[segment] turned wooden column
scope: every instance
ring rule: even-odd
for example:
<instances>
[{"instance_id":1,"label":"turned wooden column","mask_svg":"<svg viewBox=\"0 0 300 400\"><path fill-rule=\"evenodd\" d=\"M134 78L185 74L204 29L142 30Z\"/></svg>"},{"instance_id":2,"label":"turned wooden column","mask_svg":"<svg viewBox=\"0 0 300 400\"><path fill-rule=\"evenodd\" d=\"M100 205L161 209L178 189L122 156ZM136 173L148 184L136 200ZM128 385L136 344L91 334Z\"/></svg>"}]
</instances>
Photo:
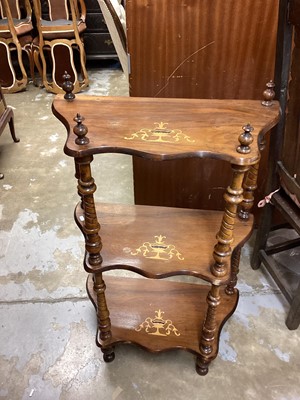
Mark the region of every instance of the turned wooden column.
<instances>
[{"instance_id":1,"label":"turned wooden column","mask_svg":"<svg viewBox=\"0 0 300 400\"><path fill-rule=\"evenodd\" d=\"M87 253L87 262L84 263L85 269L89 272L94 272L94 290L97 296L97 316L100 338L104 342L111 338L111 324L105 294L106 287L101 273L96 271L101 267L102 261L102 257L100 253L102 248L102 243L100 235L100 225L97 217L94 199L94 194L96 190L96 185L91 173L91 163L93 159L92 155L75 158L76 174L78 181L78 193L81 199L81 203L84 213L84 221L83 228L85 239L85 246ZM84 145L89 143L89 139L86 137L88 130L83 123L84 118L78 114L74 119L77 124L73 130L77 137L74 142L79 145ZM104 360L108 362L114 359L113 348L102 346L101 348L104 354Z\"/></svg>"}]
</instances>

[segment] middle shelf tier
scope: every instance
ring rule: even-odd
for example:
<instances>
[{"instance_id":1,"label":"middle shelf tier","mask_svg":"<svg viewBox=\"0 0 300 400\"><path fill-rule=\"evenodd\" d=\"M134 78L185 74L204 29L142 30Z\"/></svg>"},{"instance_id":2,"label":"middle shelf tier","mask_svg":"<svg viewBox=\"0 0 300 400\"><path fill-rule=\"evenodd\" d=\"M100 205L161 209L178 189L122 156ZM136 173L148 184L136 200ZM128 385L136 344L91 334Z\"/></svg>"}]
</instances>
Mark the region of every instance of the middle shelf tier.
<instances>
[{"instance_id":1,"label":"middle shelf tier","mask_svg":"<svg viewBox=\"0 0 300 400\"><path fill-rule=\"evenodd\" d=\"M96 203L97 218L101 225L100 234L103 246L101 253L103 260L101 265L89 265L87 253L85 257L85 269L89 272L102 272L117 269L123 269L132 271L149 278L159 279L177 275L189 275L201 278L209 283L220 284L228 281L230 273L230 259L227 260L227 274L222 278L213 276L209 268L214 262L213 255L214 245L217 241L216 236L220 228L223 212L218 211L187 209L163 207ZM234 241L232 245L232 250L238 246L242 246L251 234L253 223L253 218L251 215L248 221L242 221L237 218L234 228ZM84 212L79 202L75 210L75 220L84 235Z\"/></svg>"}]
</instances>

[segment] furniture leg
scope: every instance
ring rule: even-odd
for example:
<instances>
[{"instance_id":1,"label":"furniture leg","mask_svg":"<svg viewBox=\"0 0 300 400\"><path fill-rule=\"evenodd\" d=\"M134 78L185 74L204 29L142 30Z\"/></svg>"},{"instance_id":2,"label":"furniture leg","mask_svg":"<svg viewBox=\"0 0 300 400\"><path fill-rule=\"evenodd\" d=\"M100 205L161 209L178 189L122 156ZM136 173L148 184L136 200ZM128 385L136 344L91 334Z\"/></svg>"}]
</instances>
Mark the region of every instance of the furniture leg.
<instances>
[{"instance_id":1,"label":"furniture leg","mask_svg":"<svg viewBox=\"0 0 300 400\"><path fill-rule=\"evenodd\" d=\"M208 372L208 368L210 361L211 363L210 354L212 353L213 347L215 344L216 338L215 336L217 324L216 323L216 314L217 308L220 303L220 287L216 285L212 285L211 289L208 294L207 298L207 302L208 306L206 317L203 324L202 333L200 340L200 350L201 356L198 356L196 366L196 371L201 375L206 375Z\"/></svg>"},{"instance_id":2,"label":"furniture leg","mask_svg":"<svg viewBox=\"0 0 300 400\"><path fill-rule=\"evenodd\" d=\"M82 207L84 211L84 223L85 245L88 256L89 267L95 268L95 271L102 263L102 258L100 254L102 246L101 238L99 234L100 228L97 217L94 200L94 194L96 187L93 177L91 175L91 168L90 166L93 156L88 156L81 158L76 158L75 160L76 176L78 180L78 193L81 198L82 203ZM96 272L94 274L94 290L97 296L97 317L100 334L100 340L104 342L111 338L111 324L105 296L105 283L102 277L102 273ZM105 347L105 343L101 345L101 349L104 354L103 358L107 363L114 359L113 347ZM87 270L86 263L85 266Z\"/></svg>"},{"instance_id":3,"label":"furniture leg","mask_svg":"<svg viewBox=\"0 0 300 400\"><path fill-rule=\"evenodd\" d=\"M14 125L14 119L13 115L12 115L9 121L9 126L12 138L14 141L15 142L19 142L20 140L20 139L16 137Z\"/></svg>"},{"instance_id":4,"label":"furniture leg","mask_svg":"<svg viewBox=\"0 0 300 400\"><path fill-rule=\"evenodd\" d=\"M249 213L253 206L254 200L254 193L257 188L257 180L259 165L259 163L255 163L257 164L251 166L248 172L246 173L243 185L244 192L243 193L243 200L240 205L240 210L239 208L238 216L243 220L248 220L249 218Z\"/></svg>"},{"instance_id":5,"label":"furniture leg","mask_svg":"<svg viewBox=\"0 0 300 400\"><path fill-rule=\"evenodd\" d=\"M105 342L111 338L111 325L108 308L106 303L105 290L106 288L105 283L102 277L102 273L94 273L94 290L97 295L97 318L101 341ZM101 351L103 352L103 358L105 362L109 362L113 361L115 357L114 348L111 346L105 347L104 343L101 347Z\"/></svg>"},{"instance_id":6,"label":"furniture leg","mask_svg":"<svg viewBox=\"0 0 300 400\"><path fill-rule=\"evenodd\" d=\"M292 300L290 308L286 321L286 325L290 330L294 330L298 328L300 323L300 281L297 289L296 293Z\"/></svg>"},{"instance_id":7,"label":"furniture leg","mask_svg":"<svg viewBox=\"0 0 300 400\"><path fill-rule=\"evenodd\" d=\"M248 171L249 167L243 166L232 165L233 175L231 186L228 187L224 195L224 198L226 202L223 218L220 229L217 235L217 239L218 241L214 248L213 256L215 261L215 264L211 266L211 271L214 276L221 277L226 275L227 269L226 261L231 253L231 248L230 246L233 241L233 231L237 210L238 204L242 202L243 198L243 192L242 185L245 173Z\"/></svg>"},{"instance_id":8,"label":"furniture leg","mask_svg":"<svg viewBox=\"0 0 300 400\"><path fill-rule=\"evenodd\" d=\"M232 254L231 263L231 276L230 281L227 286L225 290L226 294L231 295L233 295L235 291L235 287L237 283L237 276L239 271L239 267L241 252L241 247L237 247L233 252Z\"/></svg>"}]
</instances>

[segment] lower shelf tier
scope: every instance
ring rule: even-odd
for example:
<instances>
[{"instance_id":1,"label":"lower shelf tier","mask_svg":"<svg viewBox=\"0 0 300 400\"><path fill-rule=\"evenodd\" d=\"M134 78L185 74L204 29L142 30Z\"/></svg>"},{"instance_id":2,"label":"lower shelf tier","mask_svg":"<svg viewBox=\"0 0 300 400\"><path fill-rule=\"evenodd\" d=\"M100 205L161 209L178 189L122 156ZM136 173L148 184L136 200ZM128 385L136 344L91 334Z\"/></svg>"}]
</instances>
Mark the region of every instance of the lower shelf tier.
<instances>
[{"instance_id":1,"label":"lower shelf tier","mask_svg":"<svg viewBox=\"0 0 300 400\"><path fill-rule=\"evenodd\" d=\"M105 276L106 292L106 298L112 325L112 338L103 344L98 331L97 336L97 344L103 348L110 347L120 343L128 343L135 344L151 352L160 352L175 349L183 349L199 355L199 343L203 322L206 314L207 306L206 299L210 286L199 284L181 283L163 280L155 280L140 278L122 278L111 276ZM221 301L216 313L217 322L216 343L209 357L210 361L217 356L219 337L222 327L228 318L233 314L238 302L238 290L232 295L227 295L222 286L221 291ZM96 308L96 295L93 289L93 277L90 273L87 282L88 295Z\"/></svg>"}]
</instances>

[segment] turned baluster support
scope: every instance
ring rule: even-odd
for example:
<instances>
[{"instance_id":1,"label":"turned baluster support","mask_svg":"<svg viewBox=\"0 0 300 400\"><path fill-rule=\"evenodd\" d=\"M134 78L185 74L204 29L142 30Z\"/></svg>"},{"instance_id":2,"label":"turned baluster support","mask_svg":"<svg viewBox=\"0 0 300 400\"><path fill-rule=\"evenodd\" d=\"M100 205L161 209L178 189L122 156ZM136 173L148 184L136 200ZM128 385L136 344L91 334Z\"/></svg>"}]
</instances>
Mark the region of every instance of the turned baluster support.
<instances>
[{"instance_id":1,"label":"turned baluster support","mask_svg":"<svg viewBox=\"0 0 300 400\"><path fill-rule=\"evenodd\" d=\"M201 356L197 358L196 366L196 370L198 374L202 375L206 375L208 371L209 364L212 359L211 354L215 345L216 339L215 335L217 326L216 319L216 314L217 308L220 303L220 287L216 285L212 285L211 289L208 294L207 298L207 302L208 306L207 312L203 326L202 331L200 342L200 350Z\"/></svg>"},{"instance_id":2,"label":"turned baluster support","mask_svg":"<svg viewBox=\"0 0 300 400\"><path fill-rule=\"evenodd\" d=\"M246 175L243 185L244 193L244 198L239 210L238 215L240 219L247 220L249 219L249 214L253 206L254 202L254 193L257 188L257 181L259 166L259 162L255 163L257 164L252 165L250 169ZM252 131L255 129L249 124L243 127L244 132L239 137L240 144L237 148L237 152L242 153L249 153L251 150L249 145L253 142ZM262 101L262 105L266 107L270 107L274 104L275 90L274 92L275 85L272 80L266 84L266 88L263 93L264 100ZM265 146L264 136L258 138L259 148L262 152Z\"/></svg>"},{"instance_id":3,"label":"turned baluster support","mask_svg":"<svg viewBox=\"0 0 300 400\"><path fill-rule=\"evenodd\" d=\"M233 175L231 186L228 187L224 195L224 197L226 204L220 229L217 235L217 239L218 241L214 248L213 257L215 262L211 267L212 274L217 277L222 277L226 275L228 271L228 260L231 254L231 244L233 241L233 232L238 206L243 201L243 192L242 185L244 176L250 166L244 166L232 165Z\"/></svg>"},{"instance_id":4,"label":"turned baluster support","mask_svg":"<svg viewBox=\"0 0 300 400\"><path fill-rule=\"evenodd\" d=\"M237 283L237 279L239 271L240 258L241 254L241 247L237 247L234 251L231 258L231 274L230 281L226 287L225 291L227 295L233 295L236 291L235 287Z\"/></svg>"},{"instance_id":5,"label":"turned baluster support","mask_svg":"<svg viewBox=\"0 0 300 400\"><path fill-rule=\"evenodd\" d=\"M111 325L108 308L107 306L105 293L106 287L105 283L102 277L102 273L94 273L94 290L97 295L97 317L98 325L100 333L100 339L104 342L108 340L112 337L111 330ZM101 350L103 354L103 358L105 362L109 362L113 361L115 357L114 348L111 346L103 347L102 345Z\"/></svg>"},{"instance_id":6,"label":"turned baluster support","mask_svg":"<svg viewBox=\"0 0 300 400\"><path fill-rule=\"evenodd\" d=\"M246 174L243 183L243 200L240 205L238 215L240 219L247 220L249 219L249 213L253 206L254 200L254 193L257 187L257 178L259 165L259 161L257 163L251 166L249 170ZM237 152L242 154L246 154L251 152L250 146L253 141L252 133L254 129L249 123L243 127L243 131L240 135L238 139L239 139L240 145L236 148Z\"/></svg>"},{"instance_id":7,"label":"turned baluster support","mask_svg":"<svg viewBox=\"0 0 300 400\"><path fill-rule=\"evenodd\" d=\"M88 266L89 270L94 267L95 269L103 264L101 255L102 243L100 235L100 225L97 217L94 199L94 194L96 190L96 185L91 173L91 163L93 159L92 154L87 156L75 158L76 174L78 181L78 192L81 199L84 216L83 229L85 240L85 247L88 254ZM111 338L111 325L108 308L106 303L105 290L105 284L100 273L94 273L94 289L97 296L97 317L101 340L105 341ZM78 114L73 120L77 123L73 130L76 136L75 143L81 146L83 146L89 143L89 139L86 137L88 130L86 126L82 124L84 118ZM114 359L112 348L106 348L102 350L104 354L104 360L108 362Z\"/></svg>"},{"instance_id":8,"label":"turned baluster support","mask_svg":"<svg viewBox=\"0 0 300 400\"><path fill-rule=\"evenodd\" d=\"M259 162L250 167L250 169L247 173L244 180L243 185L243 200L241 204L240 205L238 215L240 219L245 220L245 221L249 219L249 215L254 203L254 195L255 191L257 188L257 181L259 166Z\"/></svg>"}]
</instances>

